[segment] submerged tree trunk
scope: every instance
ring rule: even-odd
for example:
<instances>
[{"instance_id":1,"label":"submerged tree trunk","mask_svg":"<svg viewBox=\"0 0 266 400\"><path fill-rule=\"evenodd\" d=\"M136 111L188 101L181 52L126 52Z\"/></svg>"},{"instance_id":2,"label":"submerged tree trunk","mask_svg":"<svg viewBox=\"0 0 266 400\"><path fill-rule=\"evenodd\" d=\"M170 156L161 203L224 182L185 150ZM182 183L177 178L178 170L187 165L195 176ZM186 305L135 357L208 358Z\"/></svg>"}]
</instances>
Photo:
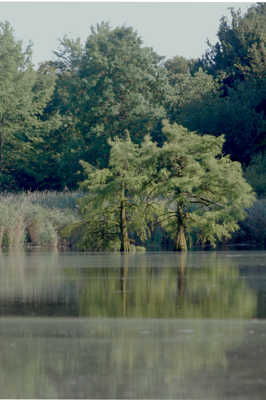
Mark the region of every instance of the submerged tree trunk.
<instances>
[{"instance_id":1,"label":"submerged tree trunk","mask_svg":"<svg viewBox=\"0 0 266 400\"><path fill-rule=\"evenodd\" d=\"M183 210L181 205L178 205L176 214L177 222L177 230L174 249L176 251L187 251L187 245L186 241L185 232L184 215Z\"/></svg>"},{"instance_id":2,"label":"submerged tree trunk","mask_svg":"<svg viewBox=\"0 0 266 400\"><path fill-rule=\"evenodd\" d=\"M129 252L129 244L127 227L126 214L126 207L125 190L125 186L123 183L122 188L121 196L120 215L120 238L121 244L120 251L123 252Z\"/></svg>"}]
</instances>

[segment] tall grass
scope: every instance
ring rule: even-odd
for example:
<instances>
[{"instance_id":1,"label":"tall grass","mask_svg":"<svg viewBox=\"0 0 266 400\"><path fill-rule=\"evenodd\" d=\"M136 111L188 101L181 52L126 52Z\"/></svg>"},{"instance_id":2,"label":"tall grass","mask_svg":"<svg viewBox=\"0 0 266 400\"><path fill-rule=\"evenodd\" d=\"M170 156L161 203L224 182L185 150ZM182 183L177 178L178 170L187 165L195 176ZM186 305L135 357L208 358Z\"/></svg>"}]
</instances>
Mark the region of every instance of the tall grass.
<instances>
[{"instance_id":1,"label":"tall grass","mask_svg":"<svg viewBox=\"0 0 266 400\"><path fill-rule=\"evenodd\" d=\"M72 192L61 193L55 192L35 192L31 193L24 193L18 194L2 193L0 196L0 248L6 248L10 249L22 247L27 244L51 247L57 247L60 243L60 230L66 225L79 221L78 210L76 201L80 196L79 192L72 193Z\"/></svg>"},{"instance_id":2,"label":"tall grass","mask_svg":"<svg viewBox=\"0 0 266 400\"><path fill-rule=\"evenodd\" d=\"M74 212L76 212L78 208L77 201L82 195L82 193L78 191L72 192L67 191L65 192L46 191L42 192L36 192L27 193L23 195L29 198L32 203L51 209L71 210Z\"/></svg>"}]
</instances>

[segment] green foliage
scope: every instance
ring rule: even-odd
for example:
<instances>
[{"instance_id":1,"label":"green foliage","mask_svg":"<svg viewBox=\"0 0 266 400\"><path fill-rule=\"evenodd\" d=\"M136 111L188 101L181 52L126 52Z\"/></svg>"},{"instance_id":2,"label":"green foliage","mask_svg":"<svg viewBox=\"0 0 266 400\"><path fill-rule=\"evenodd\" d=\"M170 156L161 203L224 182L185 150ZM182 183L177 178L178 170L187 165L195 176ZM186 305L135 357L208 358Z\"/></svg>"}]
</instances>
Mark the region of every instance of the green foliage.
<instances>
[{"instance_id":1,"label":"green foliage","mask_svg":"<svg viewBox=\"0 0 266 400\"><path fill-rule=\"evenodd\" d=\"M153 212L148 201L149 193L153 187L151 179L151 175L153 171L150 162L150 157L157 151L157 147L147 136L141 146L133 143L128 134L125 139L116 138L112 141L108 141L111 147L109 164L108 168L98 169L83 161L81 163L88 177L80 186L89 193L80 201L82 215L86 218L88 230L94 241L100 240L100 248L109 248L115 244L116 249L117 237L120 237L121 246L123 239L123 234L134 233L142 240L145 240L149 233L147 222L152 219ZM125 216L121 215L124 209ZM131 236L131 242L133 242L132 234Z\"/></svg>"},{"instance_id":2,"label":"green foliage","mask_svg":"<svg viewBox=\"0 0 266 400\"><path fill-rule=\"evenodd\" d=\"M266 126L265 27L265 4L256 4L243 16L233 9L230 23L222 18L218 33L218 41L201 60L190 60L177 56L165 62L150 48L144 47L141 39L133 29L125 26L113 28L103 22L92 29L84 45L79 41L64 37L56 54L56 61L43 63L36 71L31 64L31 45L24 48L21 41L16 40L12 27L7 23L0 23L0 189L17 190L73 189L84 179L83 188L89 192L81 201L82 224L76 206L76 197L45 194L42 200L40 196L9 205L7 200L2 201L0 240L7 246L15 247L31 235L35 237L34 242L55 242L59 232L67 224L75 224L65 235L75 248L99 250L117 250L122 238L126 241L129 233L131 249L147 240L152 229L156 233L151 247L158 248L159 237L166 241L166 229L174 243L181 240L177 238L178 226L184 225L187 240L211 243L229 237L244 216L244 209L250 206L253 196L242 177L240 165L232 162L222 152L243 163L246 168L245 177L260 197L265 196L265 159L263 155ZM161 130L162 120L166 115L170 122L177 122L180 127L165 125ZM162 227L155 229L155 215L162 223ZM70 202L69 206L61 204L67 197ZM130 131L131 139L127 138L126 130ZM83 169L78 160L83 160ZM225 140L219 137L222 132Z\"/></svg>"},{"instance_id":3,"label":"green foliage","mask_svg":"<svg viewBox=\"0 0 266 400\"><path fill-rule=\"evenodd\" d=\"M34 71L31 61L31 47L30 45L24 50L22 46L22 42L15 39L13 30L9 23L0 23L0 121L1 125L0 140L0 186L2 190L6 188L18 188L20 184L19 181L26 164L28 155L32 153L32 146L38 139L38 131L44 123L41 120L43 109L47 103L53 91L54 79L53 75L47 75L40 70Z\"/></svg>"},{"instance_id":4,"label":"green foliage","mask_svg":"<svg viewBox=\"0 0 266 400\"><path fill-rule=\"evenodd\" d=\"M200 66L201 65L200 60L192 59L187 59L181 56L176 56L172 58L167 60L164 65L167 70L168 78L171 85L175 85L176 80L179 80L180 75L188 75L192 74L193 75L199 70Z\"/></svg>"},{"instance_id":5,"label":"green foliage","mask_svg":"<svg viewBox=\"0 0 266 400\"><path fill-rule=\"evenodd\" d=\"M155 196L162 196L165 209L164 214L161 219L164 227L171 231L173 235L178 235L181 224L187 232L194 231L201 242L208 242L214 247L217 239L230 238L230 234L238 228L237 222L244 218L245 214L244 209L252 204L254 200L254 195L251 188L242 176L241 164L232 162L228 156L224 156L222 150L224 140L222 136L216 138L209 135L200 136L194 132L190 132L181 126L165 122L163 131L168 140L156 155L159 169L157 179Z\"/></svg>"},{"instance_id":6,"label":"green foliage","mask_svg":"<svg viewBox=\"0 0 266 400\"><path fill-rule=\"evenodd\" d=\"M253 157L250 163L245 172L245 177L249 183L253 188L259 197L266 197L266 172L265 174L266 168L266 153L259 153Z\"/></svg>"},{"instance_id":7,"label":"green foliage","mask_svg":"<svg viewBox=\"0 0 266 400\"><path fill-rule=\"evenodd\" d=\"M36 147L35 150L37 156L30 165L36 182L37 187L41 190L48 189L57 190L62 190L66 187L70 190L77 189L77 182L80 178L77 173L80 169L79 160L85 151L85 144L84 139L77 127L78 121L74 114L77 106L77 100L75 96L79 97L78 88L79 83L78 72L81 60L82 47L79 39L73 40L64 37L60 43L60 49L54 53L57 57L56 61L44 64L45 68L52 73L56 74L56 80L53 95L45 109L44 116L46 121L46 125L40 132L41 140ZM41 163L37 161L41 159Z\"/></svg>"},{"instance_id":8,"label":"green foliage","mask_svg":"<svg viewBox=\"0 0 266 400\"><path fill-rule=\"evenodd\" d=\"M185 126L189 129L196 129L200 132L202 128L208 128L207 131L211 129L210 125L206 127L206 115L210 116L209 110L217 100L218 94L218 86L213 77L205 72L201 68L193 75L186 73L180 73L176 74L174 80L172 80L172 94L167 105L167 109L169 118L172 122L176 122Z\"/></svg>"},{"instance_id":9,"label":"green foliage","mask_svg":"<svg viewBox=\"0 0 266 400\"><path fill-rule=\"evenodd\" d=\"M130 130L132 138L135 142L140 142L145 134L151 131L161 117L165 115L163 104L167 89L167 79L165 69L160 66L160 58L152 49L143 47L141 39L133 29L124 27L111 28L108 24L102 23L91 29L91 33L88 37L85 46L80 48L78 44L65 39L62 43L62 49L57 52L58 62L62 72L59 76L59 81L58 97L63 96L64 109L69 110L74 119L75 128L79 133L74 148L79 152L79 158L104 167L108 164L109 147L107 139L116 136L123 137L126 129Z\"/></svg>"},{"instance_id":10,"label":"green foliage","mask_svg":"<svg viewBox=\"0 0 266 400\"><path fill-rule=\"evenodd\" d=\"M93 251L119 251L120 249L119 233L117 232L114 233L113 221L103 215L101 219L92 213L86 220L66 225L60 232L60 236L67 241L71 249L76 250L82 251L86 250Z\"/></svg>"},{"instance_id":11,"label":"green foliage","mask_svg":"<svg viewBox=\"0 0 266 400\"><path fill-rule=\"evenodd\" d=\"M211 72L220 75L226 85L233 86L235 82L245 80L254 77L257 79L265 78L265 73L266 51L265 47L266 23L266 6L262 3L258 3L248 9L246 14L242 16L240 10L231 9L231 22L228 22L225 17L222 17L217 35L219 40L214 46L211 45L205 56L205 62Z\"/></svg>"},{"instance_id":12,"label":"green foliage","mask_svg":"<svg viewBox=\"0 0 266 400\"><path fill-rule=\"evenodd\" d=\"M266 81L263 77L257 78L255 72L252 76L251 72L244 81L239 79L234 82L233 88L229 85L226 86L226 96L225 93L224 84L218 76L205 72L200 69L196 73L192 74L188 73L177 73L172 81L174 93L169 100L168 107L167 106L169 119L183 125L190 130L194 130L202 134L206 133L219 136L222 132L225 136L224 150L226 154L230 154L232 158L245 164L249 163L251 157L254 152L259 151L260 142L265 135L266 125L266 110L265 105Z\"/></svg>"},{"instance_id":13,"label":"green foliage","mask_svg":"<svg viewBox=\"0 0 266 400\"><path fill-rule=\"evenodd\" d=\"M266 9L265 5L260 3L249 8L248 12L243 17L239 12L232 9L230 22L222 18L218 32L218 42L214 45L209 44L209 49L206 54L198 64L202 66L205 72L205 76L201 74L196 79L196 74L185 73L183 83L181 74L176 75L174 80L175 94L169 105L169 116L171 120L183 125L190 130L219 136L222 132L225 136L224 152L232 156L232 159L239 161L245 165L249 163L252 156L257 150L258 142L265 133L266 125L266 113L265 96L266 92L265 59Z\"/></svg>"},{"instance_id":14,"label":"green foliage","mask_svg":"<svg viewBox=\"0 0 266 400\"><path fill-rule=\"evenodd\" d=\"M117 139L110 143L111 149L109 167L99 170L89 164L82 162L88 178L81 186L89 192L81 201L81 211L85 218L90 236L97 244L100 239L100 246L101 250L119 235L122 241L122 231L121 210L124 203L126 229L143 241L149 236L149 228L153 226L156 218L168 232L176 242L176 249L186 249L185 233L194 235L202 243L208 243L215 247L216 242L230 237L231 233L238 229L238 222L244 218L245 213L244 209L252 204L254 196L251 188L243 178L240 163L232 162L228 156L224 156L222 150L224 138L207 135L201 136L175 124L171 125L165 120L162 134L168 139L161 148L147 137L141 146L134 144L129 137L123 140Z\"/></svg>"},{"instance_id":15,"label":"green foliage","mask_svg":"<svg viewBox=\"0 0 266 400\"><path fill-rule=\"evenodd\" d=\"M199 72L194 77L188 76L184 82L177 83L175 88L176 96L169 105L169 113L171 120L183 125L190 130L195 130L202 134L206 133L219 136L222 131L225 136L224 150L226 154L230 154L234 160L244 163L248 163L252 154L260 149L259 141L264 135L266 127L265 113L260 106L265 98L266 86L261 82L240 82L235 89L229 89L227 98L219 95L219 88L213 78L205 73Z\"/></svg>"}]
</instances>

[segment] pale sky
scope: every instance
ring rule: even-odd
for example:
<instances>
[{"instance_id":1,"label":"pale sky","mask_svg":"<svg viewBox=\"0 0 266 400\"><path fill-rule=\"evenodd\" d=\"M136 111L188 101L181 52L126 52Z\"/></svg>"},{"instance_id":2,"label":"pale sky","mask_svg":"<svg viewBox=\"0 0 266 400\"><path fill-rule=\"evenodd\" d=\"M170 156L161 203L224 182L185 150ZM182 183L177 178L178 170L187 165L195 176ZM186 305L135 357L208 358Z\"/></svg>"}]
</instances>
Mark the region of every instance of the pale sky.
<instances>
[{"instance_id":1,"label":"pale sky","mask_svg":"<svg viewBox=\"0 0 266 400\"><path fill-rule=\"evenodd\" d=\"M207 48L206 43L207 39L215 43L220 18L224 15L229 16L228 7L240 8L244 13L251 3L232 2L208 2L204 3L196 2L93 2L4 2L0 1L0 21L8 20L12 24L18 39L22 39L25 45L30 39L33 43L33 60L36 64L42 61L53 59L53 51L58 48L59 40L66 34L73 38L80 37L84 42L88 36L90 26L103 21L107 21L113 26L121 25L132 26L142 38L145 46L151 46L159 55L169 57L180 55L188 58L201 56Z\"/></svg>"}]
</instances>

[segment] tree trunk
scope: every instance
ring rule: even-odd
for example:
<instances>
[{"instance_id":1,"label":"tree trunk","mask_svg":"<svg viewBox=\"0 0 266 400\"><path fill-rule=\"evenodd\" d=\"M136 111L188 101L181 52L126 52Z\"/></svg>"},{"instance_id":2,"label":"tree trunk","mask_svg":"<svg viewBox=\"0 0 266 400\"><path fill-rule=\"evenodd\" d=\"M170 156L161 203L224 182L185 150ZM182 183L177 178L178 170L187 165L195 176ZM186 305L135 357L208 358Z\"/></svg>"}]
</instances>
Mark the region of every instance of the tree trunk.
<instances>
[{"instance_id":1,"label":"tree trunk","mask_svg":"<svg viewBox=\"0 0 266 400\"><path fill-rule=\"evenodd\" d=\"M187 251L187 245L185 235L184 212L183 214L183 211L182 206L178 205L176 214L177 222L177 231L174 249L174 251Z\"/></svg>"},{"instance_id":2,"label":"tree trunk","mask_svg":"<svg viewBox=\"0 0 266 400\"><path fill-rule=\"evenodd\" d=\"M120 216L120 238L121 244L120 251L123 252L129 252L129 244L127 227L126 214L126 209L125 190L125 186L123 183L122 188L121 197Z\"/></svg>"}]
</instances>

